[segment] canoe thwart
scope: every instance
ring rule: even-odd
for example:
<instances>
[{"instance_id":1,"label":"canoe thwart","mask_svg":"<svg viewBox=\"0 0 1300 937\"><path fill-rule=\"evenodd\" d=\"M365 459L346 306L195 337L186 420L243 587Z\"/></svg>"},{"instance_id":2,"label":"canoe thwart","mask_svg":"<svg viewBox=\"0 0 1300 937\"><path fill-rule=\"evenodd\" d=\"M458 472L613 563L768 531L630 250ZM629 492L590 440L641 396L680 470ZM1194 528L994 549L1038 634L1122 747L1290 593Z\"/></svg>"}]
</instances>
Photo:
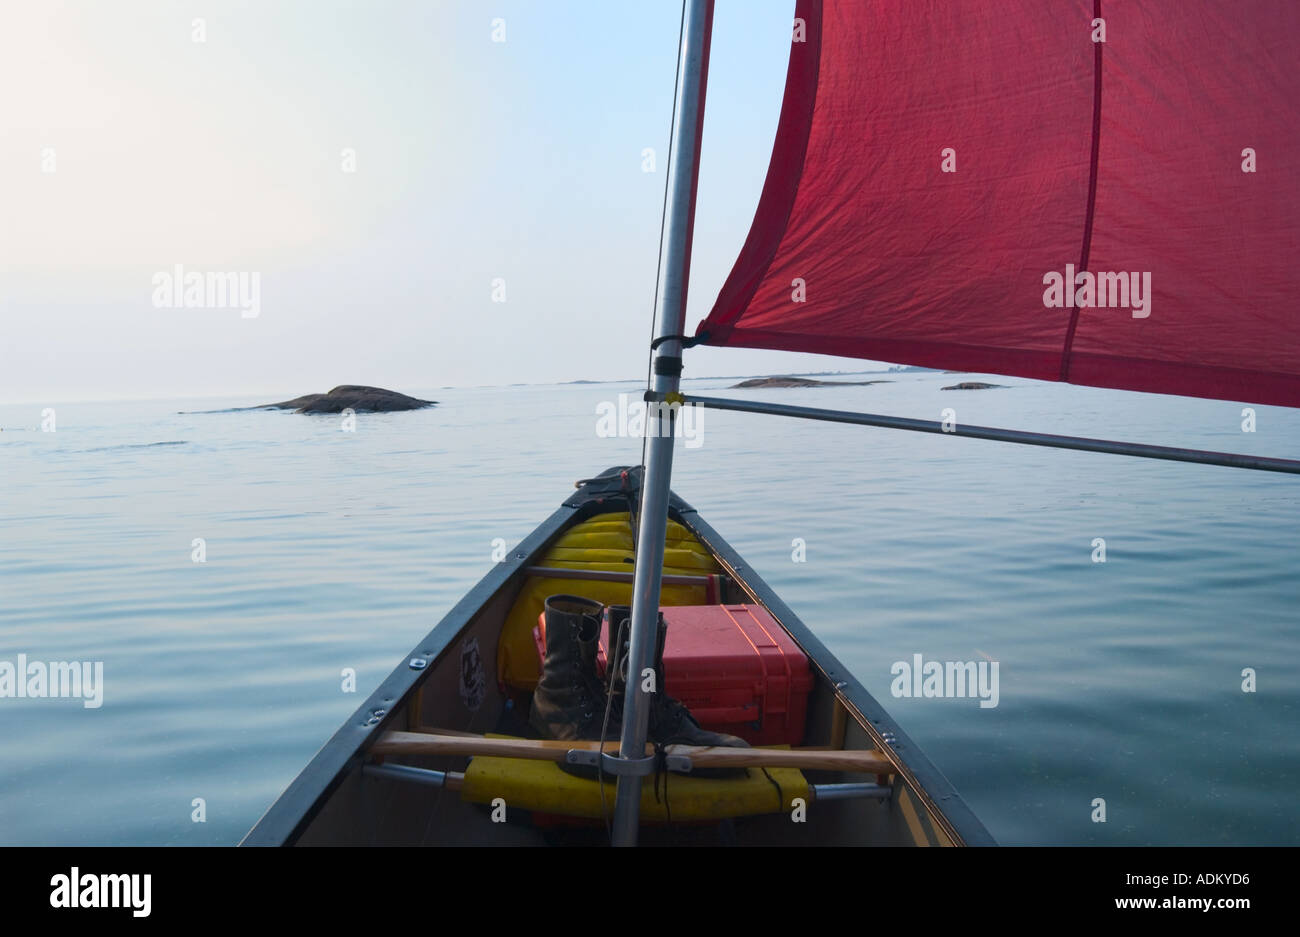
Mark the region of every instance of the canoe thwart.
<instances>
[{"instance_id":1,"label":"canoe thwart","mask_svg":"<svg viewBox=\"0 0 1300 937\"><path fill-rule=\"evenodd\" d=\"M632 572L622 572L534 565L525 568L524 573L528 575L557 579L600 581L632 583L634 579ZM662 579L663 584L708 587L714 577L705 575L663 574Z\"/></svg>"},{"instance_id":2,"label":"canoe thwart","mask_svg":"<svg viewBox=\"0 0 1300 937\"><path fill-rule=\"evenodd\" d=\"M362 775L366 777L377 777L411 782L441 789L460 790L464 782L464 774L457 772L446 772L403 765L377 764L367 764L362 767Z\"/></svg>"}]
</instances>

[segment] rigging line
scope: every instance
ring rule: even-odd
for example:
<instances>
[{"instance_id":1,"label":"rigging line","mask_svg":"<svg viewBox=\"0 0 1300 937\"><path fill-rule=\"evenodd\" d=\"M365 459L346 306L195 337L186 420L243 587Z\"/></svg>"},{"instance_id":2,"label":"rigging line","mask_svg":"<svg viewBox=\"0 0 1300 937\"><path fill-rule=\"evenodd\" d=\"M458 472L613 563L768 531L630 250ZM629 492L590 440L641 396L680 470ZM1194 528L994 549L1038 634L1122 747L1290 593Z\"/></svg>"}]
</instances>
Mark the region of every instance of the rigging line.
<instances>
[{"instance_id":1,"label":"rigging line","mask_svg":"<svg viewBox=\"0 0 1300 937\"><path fill-rule=\"evenodd\" d=\"M1101 127L1103 43L1094 41L1094 90L1089 181L1085 220L1079 267L1080 272L1087 272L1094 225L1098 177ZM1068 382L1072 349L1079 320L1080 309L1076 305L1072 311L1062 348L1059 377L1059 381ZM1101 18L1101 0L1094 0L1094 21ZM1076 284L1068 284L1066 288L1073 290Z\"/></svg>"},{"instance_id":2,"label":"rigging line","mask_svg":"<svg viewBox=\"0 0 1300 937\"><path fill-rule=\"evenodd\" d=\"M607 653L606 672L609 679L605 713L599 743L602 756L609 726L616 684L621 676L623 685L626 689L626 659L622 652L624 635L628 619L624 618L616 627L611 607L607 605L610 620L611 646ZM601 814L604 821L609 842L613 844L613 834L607 807L602 758L598 759L597 779L601 798Z\"/></svg>"},{"instance_id":3,"label":"rigging line","mask_svg":"<svg viewBox=\"0 0 1300 937\"><path fill-rule=\"evenodd\" d=\"M687 0L682 0L677 59L675 73L668 153L665 174L664 194L661 212L661 223L656 261L656 274L650 333L651 345L647 363L646 390L652 389L653 362L656 346L654 342L657 322L658 303L663 263L663 248L671 178L672 158L681 67L681 62L687 5ZM643 470L645 469L648 434L643 433L643 439L640 463Z\"/></svg>"},{"instance_id":4,"label":"rigging line","mask_svg":"<svg viewBox=\"0 0 1300 937\"><path fill-rule=\"evenodd\" d=\"M660 336L652 341L650 347L652 351L657 349L661 345L671 341L678 341L683 349L694 347L706 341L709 337L709 333L706 331L694 336L690 336L683 334Z\"/></svg>"}]
</instances>

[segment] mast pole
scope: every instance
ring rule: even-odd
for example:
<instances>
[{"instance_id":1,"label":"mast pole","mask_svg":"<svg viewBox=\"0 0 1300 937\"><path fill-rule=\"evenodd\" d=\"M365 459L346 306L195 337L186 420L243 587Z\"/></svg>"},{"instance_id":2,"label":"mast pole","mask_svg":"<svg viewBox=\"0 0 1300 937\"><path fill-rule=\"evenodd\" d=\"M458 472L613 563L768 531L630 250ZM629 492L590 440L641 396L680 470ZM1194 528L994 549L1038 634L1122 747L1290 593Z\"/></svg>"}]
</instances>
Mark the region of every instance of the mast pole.
<instances>
[{"instance_id":1,"label":"mast pole","mask_svg":"<svg viewBox=\"0 0 1300 937\"><path fill-rule=\"evenodd\" d=\"M657 344L651 388L658 400L679 390L681 366L681 336L684 328L693 223L714 0L684 0L674 125L672 129L665 247L660 260L661 289L657 314ZM644 692L642 674L654 664L673 452L676 408L648 402L646 420L647 448L634 573L631 627L620 759L643 761L652 696ZM619 774L612 831L614 846L637 845L642 774Z\"/></svg>"}]
</instances>

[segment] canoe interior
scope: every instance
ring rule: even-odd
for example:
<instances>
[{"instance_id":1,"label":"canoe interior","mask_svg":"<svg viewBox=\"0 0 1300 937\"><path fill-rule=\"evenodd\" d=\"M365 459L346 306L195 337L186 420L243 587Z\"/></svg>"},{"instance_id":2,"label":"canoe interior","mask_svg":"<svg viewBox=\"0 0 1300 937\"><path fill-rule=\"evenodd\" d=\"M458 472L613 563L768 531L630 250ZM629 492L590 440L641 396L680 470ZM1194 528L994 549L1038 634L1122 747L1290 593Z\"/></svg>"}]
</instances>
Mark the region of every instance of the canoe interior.
<instances>
[{"instance_id":1,"label":"canoe interior","mask_svg":"<svg viewBox=\"0 0 1300 937\"><path fill-rule=\"evenodd\" d=\"M537 578L524 572L528 566L554 566L566 533L582 524L626 511L626 501L571 499L459 603L327 744L244 840L246 845L549 845L606 843L605 827L598 820L536 825L527 811L506 809L506 822L494 822L488 806L464 802L458 791L363 774L362 765L378 760L365 750L388 730L525 734L529 689L501 682L496 649L517 602L536 602ZM715 581L722 603L762 603L808 654L814 676L802 745L884 752L898 770L889 776L804 771L810 784L858 781L892 785L888 798L813 800L800 823L787 812L704 822L643 825L639 841L646 844L827 845L952 845L992 843L991 838L940 774L863 689L689 505L674 497L672 519L684 526L704 557L724 574ZM388 755L382 762L463 773L469 760L463 756ZM567 583L563 591L608 589L609 583ZM690 591L678 589L676 604L699 604ZM480 664L486 680L461 672ZM426 662L421 670L410 667L410 658Z\"/></svg>"}]
</instances>

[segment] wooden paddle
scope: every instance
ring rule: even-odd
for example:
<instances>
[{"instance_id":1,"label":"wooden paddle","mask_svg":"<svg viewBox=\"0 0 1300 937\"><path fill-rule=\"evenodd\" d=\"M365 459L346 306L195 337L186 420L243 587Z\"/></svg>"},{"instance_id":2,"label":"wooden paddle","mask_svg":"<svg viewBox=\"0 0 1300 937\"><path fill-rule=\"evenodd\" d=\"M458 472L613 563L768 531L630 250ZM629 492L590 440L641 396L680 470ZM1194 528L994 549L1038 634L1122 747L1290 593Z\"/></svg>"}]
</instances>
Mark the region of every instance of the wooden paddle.
<instances>
[{"instance_id":1,"label":"wooden paddle","mask_svg":"<svg viewBox=\"0 0 1300 937\"><path fill-rule=\"evenodd\" d=\"M690 757L693 767L704 768L784 767L812 770L850 771L871 774L892 774L895 769L888 759L876 750L848 750L704 747L674 745L665 747L666 753ZM481 736L440 734L421 732L391 731L383 734L370 751L375 754L457 755L507 757L564 762L567 751L575 749L597 750L601 745L597 742L489 738ZM604 752L617 754L618 742L611 740L604 743ZM647 746L647 755L653 754L653 747Z\"/></svg>"}]
</instances>

